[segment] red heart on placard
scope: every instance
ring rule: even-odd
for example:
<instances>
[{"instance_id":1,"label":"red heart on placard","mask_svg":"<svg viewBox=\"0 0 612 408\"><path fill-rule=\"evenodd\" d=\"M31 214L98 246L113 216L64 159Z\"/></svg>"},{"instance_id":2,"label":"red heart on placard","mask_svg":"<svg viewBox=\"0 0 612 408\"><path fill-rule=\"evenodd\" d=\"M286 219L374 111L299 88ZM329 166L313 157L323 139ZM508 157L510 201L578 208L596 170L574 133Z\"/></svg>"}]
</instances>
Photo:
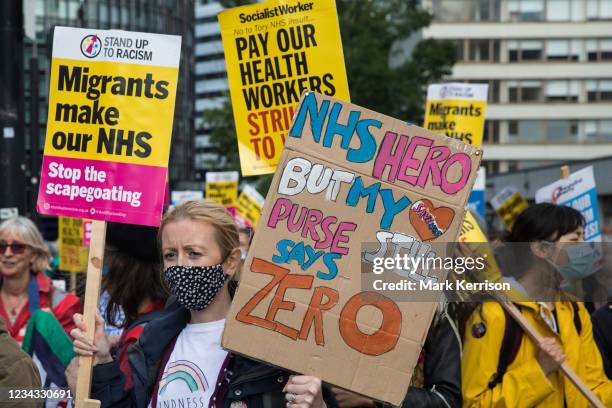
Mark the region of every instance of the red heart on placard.
<instances>
[{"instance_id":1,"label":"red heart on placard","mask_svg":"<svg viewBox=\"0 0 612 408\"><path fill-rule=\"evenodd\" d=\"M435 239L444 234L452 222L455 214L454 210L448 207L442 207L434 208L432 201L425 199L413 202L410 208L409 215L410 222L423 242Z\"/></svg>"}]
</instances>

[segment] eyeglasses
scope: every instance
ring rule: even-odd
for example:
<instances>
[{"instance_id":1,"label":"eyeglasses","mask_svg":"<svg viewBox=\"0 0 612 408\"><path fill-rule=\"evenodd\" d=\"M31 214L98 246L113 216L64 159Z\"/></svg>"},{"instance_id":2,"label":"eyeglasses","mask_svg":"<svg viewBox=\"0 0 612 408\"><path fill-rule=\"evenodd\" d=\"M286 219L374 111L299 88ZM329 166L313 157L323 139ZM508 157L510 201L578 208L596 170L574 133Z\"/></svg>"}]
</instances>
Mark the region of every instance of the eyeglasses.
<instances>
[{"instance_id":1,"label":"eyeglasses","mask_svg":"<svg viewBox=\"0 0 612 408\"><path fill-rule=\"evenodd\" d=\"M23 243L15 242L11 243L13 244L9 244L5 242L1 242L0 245L0 254L5 254L7 249L10 248L12 253L15 254L20 254L24 253L28 245Z\"/></svg>"}]
</instances>

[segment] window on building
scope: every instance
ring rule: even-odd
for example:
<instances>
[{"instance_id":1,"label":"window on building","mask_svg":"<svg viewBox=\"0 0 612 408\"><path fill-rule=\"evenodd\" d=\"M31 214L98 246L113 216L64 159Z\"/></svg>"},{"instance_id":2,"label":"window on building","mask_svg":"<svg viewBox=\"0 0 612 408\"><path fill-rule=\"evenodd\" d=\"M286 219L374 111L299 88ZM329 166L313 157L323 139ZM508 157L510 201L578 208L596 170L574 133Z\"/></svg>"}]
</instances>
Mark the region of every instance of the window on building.
<instances>
[{"instance_id":1,"label":"window on building","mask_svg":"<svg viewBox=\"0 0 612 408\"><path fill-rule=\"evenodd\" d=\"M491 103L498 103L500 100L500 81L498 80L493 80L489 82L489 99Z\"/></svg>"},{"instance_id":2,"label":"window on building","mask_svg":"<svg viewBox=\"0 0 612 408\"><path fill-rule=\"evenodd\" d=\"M542 56L543 42L536 40L527 40L525 41L521 41L521 59L525 61L528 60L541 60Z\"/></svg>"},{"instance_id":3,"label":"window on building","mask_svg":"<svg viewBox=\"0 0 612 408\"><path fill-rule=\"evenodd\" d=\"M432 6L433 13L437 22L464 22L468 21L467 7L465 2L460 0L434 0Z\"/></svg>"},{"instance_id":4,"label":"window on building","mask_svg":"<svg viewBox=\"0 0 612 408\"><path fill-rule=\"evenodd\" d=\"M578 132L578 122L575 120L550 120L546 122L546 131L547 141L554 143L574 142L577 140Z\"/></svg>"},{"instance_id":5,"label":"window on building","mask_svg":"<svg viewBox=\"0 0 612 408\"><path fill-rule=\"evenodd\" d=\"M116 4L112 4L111 7L111 12L110 21L112 25L116 25L119 24L119 9L117 5Z\"/></svg>"},{"instance_id":6,"label":"window on building","mask_svg":"<svg viewBox=\"0 0 612 408\"><path fill-rule=\"evenodd\" d=\"M480 62L478 61L483 61L490 62L490 40L469 40L469 50L470 54L469 57L469 61Z\"/></svg>"},{"instance_id":7,"label":"window on building","mask_svg":"<svg viewBox=\"0 0 612 408\"><path fill-rule=\"evenodd\" d=\"M570 0L548 0L546 10L546 20L551 21L566 21L570 20Z\"/></svg>"},{"instance_id":8,"label":"window on building","mask_svg":"<svg viewBox=\"0 0 612 408\"><path fill-rule=\"evenodd\" d=\"M472 21L486 22L489 21L500 21L500 12L501 0L470 0L467 4L470 8L470 17Z\"/></svg>"},{"instance_id":9,"label":"window on building","mask_svg":"<svg viewBox=\"0 0 612 408\"><path fill-rule=\"evenodd\" d=\"M509 81L507 82L508 94L509 102L513 103L520 102L520 91L519 82L517 81Z\"/></svg>"},{"instance_id":10,"label":"window on building","mask_svg":"<svg viewBox=\"0 0 612 408\"><path fill-rule=\"evenodd\" d=\"M109 9L107 4L103 3L99 3L99 19L100 23L103 28L107 27L107 25L109 21Z\"/></svg>"},{"instance_id":11,"label":"window on building","mask_svg":"<svg viewBox=\"0 0 612 408\"><path fill-rule=\"evenodd\" d=\"M457 62L462 62L466 60L465 58L464 51L464 40L455 40L451 42L454 44L455 48L455 57Z\"/></svg>"},{"instance_id":12,"label":"window on building","mask_svg":"<svg viewBox=\"0 0 612 408\"><path fill-rule=\"evenodd\" d=\"M612 60L612 39L592 39L587 41L587 57L588 61L608 61Z\"/></svg>"},{"instance_id":13,"label":"window on building","mask_svg":"<svg viewBox=\"0 0 612 408\"><path fill-rule=\"evenodd\" d=\"M569 59L572 61L578 61L582 58L581 57L583 46L583 41L578 39L574 39L576 40L571 40L570 45L570 52Z\"/></svg>"},{"instance_id":14,"label":"window on building","mask_svg":"<svg viewBox=\"0 0 612 408\"><path fill-rule=\"evenodd\" d=\"M507 44L509 53L508 58L510 62L518 62L519 60L519 42L514 40L510 40Z\"/></svg>"},{"instance_id":15,"label":"window on building","mask_svg":"<svg viewBox=\"0 0 612 408\"><path fill-rule=\"evenodd\" d=\"M520 41L512 40L508 42L508 58L510 62L533 61L541 60L544 47L544 42L540 40L524 40Z\"/></svg>"},{"instance_id":16,"label":"window on building","mask_svg":"<svg viewBox=\"0 0 612 408\"><path fill-rule=\"evenodd\" d=\"M546 43L546 59L550 61L559 60L570 60L570 40L548 40Z\"/></svg>"},{"instance_id":17,"label":"window on building","mask_svg":"<svg viewBox=\"0 0 612 408\"><path fill-rule=\"evenodd\" d=\"M587 142L592 141L597 137L597 131L598 125L597 121L594 120L584 121L584 131L586 138Z\"/></svg>"},{"instance_id":18,"label":"window on building","mask_svg":"<svg viewBox=\"0 0 612 408\"><path fill-rule=\"evenodd\" d=\"M609 0L587 0L587 19L591 20L612 19L612 2Z\"/></svg>"},{"instance_id":19,"label":"window on building","mask_svg":"<svg viewBox=\"0 0 612 408\"><path fill-rule=\"evenodd\" d=\"M586 43L587 57L588 61L596 61L599 59L598 44L598 40L587 40Z\"/></svg>"},{"instance_id":20,"label":"window on building","mask_svg":"<svg viewBox=\"0 0 612 408\"><path fill-rule=\"evenodd\" d=\"M599 100L606 101L612 101L612 80L600 80L598 86L599 84Z\"/></svg>"},{"instance_id":21,"label":"window on building","mask_svg":"<svg viewBox=\"0 0 612 408\"><path fill-rule=\"evenodd\" d=\"M541 21L544 17L544 0L508 0L508 10L511 21Z\"/></svg>"},{"instance_id":22,"label":"window on building","mask_svg":"<svg viewBox=\"0 0 612 408\"><path fill-rule=\"evenodd\" d=\"M534 80L526 80L522 81L509 81L507 82L509 102L513 103L522 102L537 102L542 101L542 81Z\"/></svg>"},{"instance_id":23,"label":"window on building","mask_svg":"<svg viewBox=\"0 0 612 408\"><path fill-rule=\"evenodd\" d=\"M536 102L541 100L542 85L541 81L521 81L520 86L521 95L520 100L522 102Z\"/></svg>"},{"instance_id":24,"label":"window on building","mask_svg":"<svg viewBox=\"0 0 612 408\"><path fill-rule=\"evenodd\" d=\"M584 21L585 19L585 7L584 0L573 0L571 6L571 20L574 21Z\"/></svg>"},{"instance_id":25,"label":"window on building","mask_svg":"<svg viewBox=\"0 0 612 408\"><path fill-rule=\"evenodd\" d=\"M612 142L612 120L591 120L585 122L585 134L587 143L608 143Z\"/></svg>"},{"instance_id":26,"label":"window on building","mask_svg":"<svg viewBox=\"0 0 612 408\"><path fill-rule=\"evenodd\" d=\"M601 120L599 124L599 132L600 138L604 141L608 142L612 141L612 120Z\"/></svg>"},{"instance_id":27,"label":"window on building","mask_svg":"<svg viewBox=\"0 0 612 408\"><path fill-rule=\"evenodd\" d=\"M608 60L612 60L612 39L607 39L603 40L603 39L599 41L600 59L600 60L604 61Z\"/></svg>"},{"instance_id":28,"label":"window on building","mask_svg":"<svg viewBox=\"0 0 612 408\"><path fill-rule=\"evenodd\" d=\"M121 25L125 28L127 29L129 27L130 15L129 13L130 11L128 6L125 6L121 7Z\"/></svg>"},{"instance_id":29,"label":"window on building","mask_svg":"<svg viewBox=\"0 0 612 408\"><path fill-rule=\"evenodd\" d=\"M493 62L499 62L500 60L500 40L491 40L492 42Z\"/></svg>"},{"instance_id":30,"label":"window on building","mask_svg":"<svg viewBox=\"0 0 612 408\"><path fill-rule=\"evenodd\" d=\"M612 101L612 80L588 80L586 83L587 94L587 98L588 102L608 101Z\"/></svg>"},{"instance_id":31,"label":"window on building","mask_svg":"<svg viewBox=\"0 0 612 408\"><path fill-rule=\"evenodd\" d=\"M536 120L520 120L518 124L518 138L521 142L526 143L534 143L543 142L545 139L543 132L543 125L542 121Z\"/></svg>"},{"instance_id":32,"label":"window on building","mask_svg":"<svg viewBox=\"0 0 612 408\"><path fill-rule=\"evenodd\" d=\"M548 81L546 89L546 100L550 102L560 102L567 101L574 102L578 100L580 91L580 85L578 81L556 80L551 80L553 81Z\"/></svg>"},{"instance_id":33,"label":"window on building","mask_svg":"<svg viewBox=\"0 0 612 408\"><path fill-rule=\"evenodd\" d=\"M512 138L511 140L515 143L537 143L545 141L543 122L538 120L519 120L517 121L509 121L508 126L508 133Z\"/></svg>"},{"instance_id":34,"label":"window on building","mask_svg":"<svg viewBox=\"0 0 612 408\"><path fill-rule=\"evenodd\" d=\"M499 143L499 121L495 120L487 120L484 127L483 142L489 144L495 144Z\"/></svg>"}]
</instances>

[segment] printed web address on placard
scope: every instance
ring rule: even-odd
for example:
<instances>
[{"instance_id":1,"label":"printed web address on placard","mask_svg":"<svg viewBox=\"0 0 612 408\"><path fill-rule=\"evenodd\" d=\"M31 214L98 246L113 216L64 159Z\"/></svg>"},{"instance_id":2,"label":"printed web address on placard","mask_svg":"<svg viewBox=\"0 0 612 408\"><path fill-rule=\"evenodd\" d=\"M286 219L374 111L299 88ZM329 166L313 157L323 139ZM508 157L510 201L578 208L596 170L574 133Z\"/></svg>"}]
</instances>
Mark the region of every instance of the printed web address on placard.
<instances>
[{"instance_id":1,"label":"printed web address on placard","mask_svg":"<svg viewBox=\"0 0 612 408\"><path fill-rule=\"evenodd\" d=\"M49 209L67 211L72 212L83 213L87 213L94 214L115 216L124 218L127 217L127 214L122 212L115 212L107 210L97 210L94 208L88 209L69 207L53 205L47 203L43 206L48 210Z\"/></svg>"}]
</instances>

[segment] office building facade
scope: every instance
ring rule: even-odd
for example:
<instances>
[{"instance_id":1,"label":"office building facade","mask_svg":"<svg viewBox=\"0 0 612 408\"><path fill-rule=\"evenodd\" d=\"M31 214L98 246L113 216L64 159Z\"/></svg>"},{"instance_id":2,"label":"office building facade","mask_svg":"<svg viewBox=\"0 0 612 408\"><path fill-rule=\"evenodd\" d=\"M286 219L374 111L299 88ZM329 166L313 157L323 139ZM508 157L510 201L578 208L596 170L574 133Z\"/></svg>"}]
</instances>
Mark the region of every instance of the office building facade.
<instances>
[{"instance_id":1,"label":"office building facade","mask_svg":"<svg viewBox=\"0 0 612 408\"><path fill-rule=\"evenodd\" d=\"M554 163L577 160L587 160L612 155L612 1L606 0L423 0L423 6L435 15L432 24L423 31L423 37L450 40L456 44L458 60L448 81L488 83L490 87L484 143L484 159L490 174L518 170Z\"/></svg>"}]
</instances>

